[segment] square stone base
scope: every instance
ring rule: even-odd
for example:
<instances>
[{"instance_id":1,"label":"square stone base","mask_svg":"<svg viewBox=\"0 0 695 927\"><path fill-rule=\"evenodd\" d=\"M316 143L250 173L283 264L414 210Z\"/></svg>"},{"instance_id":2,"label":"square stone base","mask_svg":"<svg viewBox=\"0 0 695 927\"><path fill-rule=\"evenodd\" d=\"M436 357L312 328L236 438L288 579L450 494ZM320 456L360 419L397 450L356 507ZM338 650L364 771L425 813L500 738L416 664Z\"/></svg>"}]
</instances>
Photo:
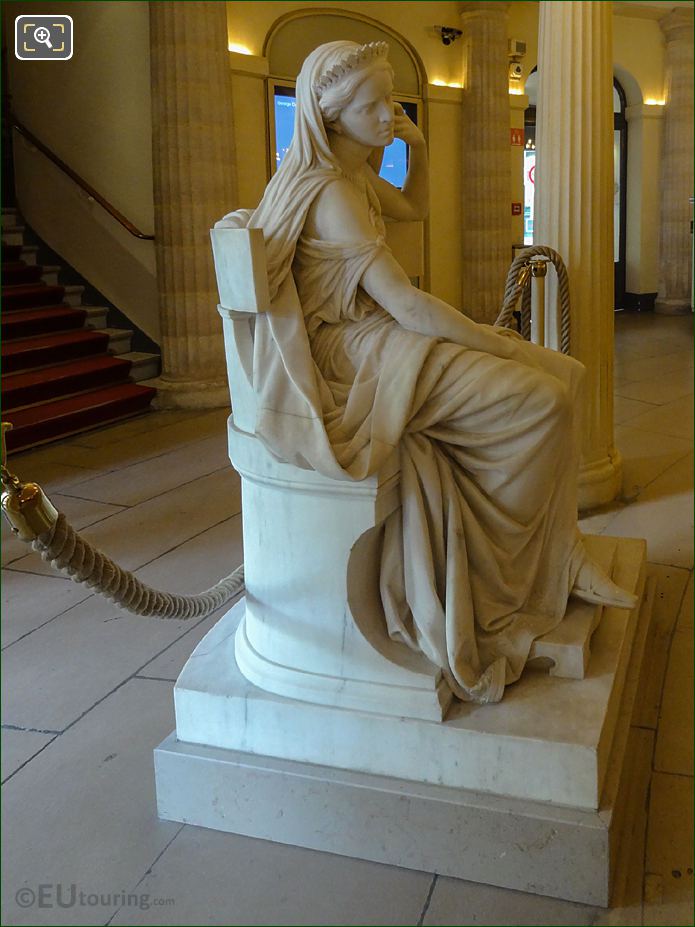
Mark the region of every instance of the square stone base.
<instances>
[{"instance_id":1,"label":"square stone base","mask_svg":"<svg viewBox=\"0 0 695 927\"><path fill-rule=\"evenodd\" d=\"M264 839L596 905L608 905L628 775L622 775L626 765L626 747L646 633L651 615L654 588L648 583L634 621L624 671L619 673L617 698L608 700L616 705L602 723L610 730L599 807L569 807L553 803L416 781L239 750L182 742L173 734L154 751L159 817ZM552 680L557 686L568 683L564 680ZM598 642L594 658L600 661ZM538 725L540 739L543 729L542 720Z\"/></svg>"}]
</instances>

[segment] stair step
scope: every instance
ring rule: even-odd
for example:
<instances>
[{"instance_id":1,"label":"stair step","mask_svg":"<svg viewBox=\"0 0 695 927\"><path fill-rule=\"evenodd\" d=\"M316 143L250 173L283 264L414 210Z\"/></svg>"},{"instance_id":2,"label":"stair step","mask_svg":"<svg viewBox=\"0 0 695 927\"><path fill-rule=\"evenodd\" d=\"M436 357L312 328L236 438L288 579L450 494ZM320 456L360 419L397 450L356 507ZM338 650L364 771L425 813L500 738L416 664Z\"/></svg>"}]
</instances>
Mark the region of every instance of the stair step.
<instances>
[{"instance_id":1,"label":"stair step","mask_svg":"<svg viewBox=\"0 0 695 927\"><path fill-rule=\"evenodd\" d=\"M41 279L43 272L43 268L36 265L31 266L20 260L16 261L3 261L2 266L2 286L6 286L38 283Z\"/></svg>"},{"instance_id":2,"label":"stair step","mask_svg":"<svg viewBox=\"0 0 695 927\"><path fill-rule=\"evenodd\" d=\"M53 307L23 310L18 310L3 317L1 329L3 339L24 338L50 333L83 328L87 314L84 309L65 306Z\"/></svg>"},{"instance_id":3,"label":"stair step","mask_svg":"<svg viewBox=\"0 0 695 927\"><path fill-rule=\"evenodd\" d=\"M30 265L34 265L37 263L38 249L38 245L28 245L24 244L21 248L20 254L21 260Z\"/></svg>"},{"instance_id":4,"label":"stair step","mask_svg":"<svg viewBox=\"0 0 695 927\"><path fill-rule=\"evenodd\" d=\"M3 370L8 373L54 364L59 360L66 360L106 352L109 342L109 336L104 332L79 330L71 332L46 335L2 343L2 362Z\"/></svg>"},{"instance_id":5,"label":"stair step","mask_svg":"<svg viewBox=\"0 0 695 927\"><path fill-rule=\"evenodd\" d=\"M2 227L2 243L8 245L22 245L25 228L23 225L15 225L7 227Z\"/></svg>"},{"instance_id":6,"label":"stair step","mask_svg":"<svg viewBox=\"0 0 695 927\"><path fill-rule=\"evenodd\" d=\"M85 287L81 285L68 285L64 287L65 294L64 299L68 304L76 307L81 306L82 294L84 293Z\"/></svg>"},{"instance_id":7,"label":"stair step","mask_svg":"<svg viewBox=\"0 0 695 927\"><path fill-rule=\"evenodd\" d=\"M8 374L2 377L2 403L4 411L56 399L62 396L95 389L127 380L131 370L131 358L114 357L105 354L101 354L33 371Z\"/></svg>"},{"instance_id":8,"label":"stair step","mask_svg":"<svg viewBox=\"0 0 695 927\"><path fill-rule=\"evenodd\" d=\"M58 285L59 283L58 279L61 268L60 265L43 265L41 269L41 275L40 279L47 285Z\"/></svg>"},{"instance_id":9,"label":"stair step","mask_svg":"<svg viewBox=\"0 0 695 927\"><path fill-rule=\"evenodd\" d=\"M5 418L15 426L6 436L8 450L17 450L101 425L144 411L156 393L155 389L130 383L123 383L18 410L9 412Z\"/></svg>"},{"instance_id":10,"label":"stair step","mask_svg":"<svg viewBox=\"0 0 695 927\"><path fill-rule=\"evenodd\" d=\"M2 300L4 312L37 307L47 305L54 305L62 302L66 297L66 288L59 286L52 286L39 283L31 285L2 287Z\"/></svg>"},{"instance_id":11,"label":"stair step","mask_svg":"<svg viewBox=\"0 0 695 927\"><path fill-rule=\"evenodd\" d=\"M107 328L99 329L100 333L108 335L109 340L107 349L110 354L115 355L119 355L130 352L133 330L125 329Z\"/></svg>"},{"instance_id":12,"label":"stair step","mask_svg":"<svg viewBox=\"0 0 695 927\"><path fill-rule=\"evenodd\" d=\"M23 247L21 244L17 245L7 245L3 243L1 249L1 256L2 262L19 261L22 255Z\"/></svg>"},{"instance_id":13,"label":"stair step","mask_svg":"<svg viewBox=\"0 0 695 927\"><path fill-rule=\"evenodd\" d=\"M2 208L2 229L10 227L15 227L18 223L18 211L14 208Z\"/></svg>"},{"instance_id":14,"label":"stair step","mask_svg":"<svg viewBox=\"0 0 695 927\"><path fill-rule=\"evenodd\" d=\"M2 262L11 261L18 261L20 260L29 265L35 265L37 262L38 245L24 245L20 244L14 245L7 245L3 243L0 246L0 257Z\"/></svg>"},{"instance_id":15,"label":"stair step","mask_svg":"<svg viewBox=\"0 0 695 927\"><path fill-rule=\"evenodd\" d=\"M86 318L85 325L87 328L101 330L106 328L108 313L108 307L96 306L84 306L80 307L86 312Z\"/></svg>"},{"instance_id":16,"label":"stair step","mask_svg":"<svg viewBox=\"0 0 695 927\"><path fill-rule=\"evenodd\" d=\"M160 364L161 360L160 355L146 352L129 352L119 355L119 359L127 360L131 363L130 376L133 381L138 382L151 379L158 376L160 372Z\"/></svg>"}]
</instances>

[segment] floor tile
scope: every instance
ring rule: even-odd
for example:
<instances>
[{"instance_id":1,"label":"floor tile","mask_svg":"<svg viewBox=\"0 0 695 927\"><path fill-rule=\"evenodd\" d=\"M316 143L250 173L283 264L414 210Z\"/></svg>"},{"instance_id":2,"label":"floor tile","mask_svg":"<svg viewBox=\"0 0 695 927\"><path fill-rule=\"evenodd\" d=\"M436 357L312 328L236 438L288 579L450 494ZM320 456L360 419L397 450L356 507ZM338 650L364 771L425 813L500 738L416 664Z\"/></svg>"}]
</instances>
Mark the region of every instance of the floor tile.
<instances>
[{"instance_id":1,"label":"floor tile","mask_svg":"<svg viewBox=\"0 0 695 927\"><path fill-rule=\"evenodd\" d=\"M645 647L646 658L643 663L633 724L656 730L660 711L664 681L668 660L670 644L677 613L683 598L689 574L686 570L668 566L649 564L647 572L657 580L651 624Z\"/></svg>"},{"instance_id":2,"label":"floor tile","mask_svg":"<svg viewBox=\"0 0 695 927\"><path fill-rule=\"evenodd\" d=\"M638 381L661 377L685 370L692 366L693 360L692 347L685 344L682 350L670 351L651 358L636 358L618 359L615 364L615 376L621 381L629 380Z\"/></svg>"},{"instance_id":3,"label":"floor tile","mask_svg":"<svg viewBox=\"0 0 695 927\"><path fill-rule=\"evenodd\" d=\"M413 925L417 923L431 884L432 875L193 827L185 826L136 890L155 897L174 898L174 907L152 906L147 912L138 912L138 924L201 924L228 925L280 924L285 925ZM132 924L132 915L125 909L112 920L113 925Z\"/></svg>"},{"instance_id":4,"label":"floor tile","mask_svg":"<svg viewBox=\"0 0 695 927\"><path fill-rule=\"evenodd\" d=\"M66 578L32 575L6 568L2 573L2 622L0 622L0 635L3 648L48 622L75 605L90 597L90 591ZM41 563L38 554L32 555Z\"/></svg>"},{"instance_id":5,"label":"floor tile","mask_svg":"<svg viewBox=\"0 0 695 927\"><path fill-rule=\"evenodd\" d=\"M634 927L643 923L643 902L644 860L646 840L648 798L651 778L651 762L654 745L654 731L632 728L629 735L628 748L625 761L629 764L629 789L618 846L611 903L609 909L601 909L593 923L594 927Z\"/></svg>"},{"instance_id":6,"label":"floor tile","mask_svg":"<svg viewBox=\"0 0 695 927\"><path fill-rule=\"evenodd\" d=\"M516 925L591 925L600 912L598 908L521 892L487 886L440 876L437 881L423 924L427 927L435 925L500 925Z\"/></svg>"},{"instance_id":7,"label":"floor tile","mask_svg":"<svg viewBox=\"0 0 695 927\"><path fill-rule=\"evenodd\" d=\"M663 404L693 393L693 380L692 373L687 367L681 367L676 370L670 372L666 378L663 375L644 380L622 382L616 386L616 394L624 398L654 403Z\"/></svg>"},{"instance_id":8,"label":"floor tile","mask_svg":"<svg viewBox=\"0 0 695 927\"><path fill-rule=\"evenodd\" d=\"M86 446L80 443L60 442L46 447L42 452L45 459L69 465L98 469L100 473L122 468L163 454L213 435L225 435L228 410L217 409L165 423L139 434L126 435L116 440L111 440L96 447Z\"/></svg>"},{"instance_id":9,"label":"floor tile","mask_svg":"<svg viewBox=\"0 0 695 927\"><path fill-rule=\"evenodd\" d=\"M693 597L693 573L691 572L687 588L680 609L677 622L677 628L680 630L687 628L693 629L694 604Z\"/></svg>"},{"instance_id":10,"label":"floor tile","mask_svg":"<svg viewBox=\"0 0 695 927\"><path fill-rule=\"evenodd\" d=\"M693 646L693 630L691 628L675 632L672 639L662 699L654 764L654 769L664 772L693 776L693 737L694 723L693 688L694 682L693 663L694 659Z\"/></svg>"},{"instance_id":11,"label":"floor tile","mask_svg":"<svg viewBox=\"0 0 695 927\"><path fill-rule=\"evenodd\" d=\"M1 750L0 748L1 776L3 781L26 762L41 751L47 744L54 740L57 734L40 732L9 729L5 727L0 733Z\"/></svg>"},{"instance_id":12,"label":"floor tile","mask_svg":"<svg viewBox=\"0 0 695 927\"><path fill-rule=\"evenodd\" d=\"M113 604L97 596L93 596L4 651L2 706L4 721L20 727L63 730L140 669L145 664L187 631L186 622L139 617L122 612Z\"/></svg>"},{"instance_id":13,"label":"floor tile","mask_svg":"<svg viewBox=\"0 0 695 927\"><path fill-rule=\"evenodd\" d=\"M165 657L153 673L142 667L184 636L192 628L188 621L139 617L124 612L102 597L93 595L89 599L13 646L8 653L4 675L3 709L5 721L24 727L39 727L62 730L136 671L150 677L173 670L188 649L187 657L196 644L191 637L176 652ZM164 591L187 594L203 591L239 565L242 559L240 528L241 518L237 516L177 547L136 573L137 578ZM218 619L224 611L224 607L215 613Z\"/></svg>"},{"instance_id":14,"label":"floor tile","mask_svg":"<svg viewBox=\"0 0 695 927\"><path fill-rule=\"evenodd\" d=\"M158 588L185 593L200 591L211 586L243 562L241 530L241 516L237 516L205 532L144 568L138 574L140 578ZM170 680L176 680L186 662L198 643L237 600L237 596L204 620L195 622L189 630L186 622L186 633L159 655L144 666L139 675Z\"/></svg>"},{"instance_id":15,"label":"floor tile","mask_svg":"<svg viewBox=\"0 0 695 927\"><path fill-rule=\"evenodd\" d=\"M654 404L638 400L625 398L617 394L614 398L614 424L618 425L633 420L639 416L659 408Z\"/></svg>"},{"instance_id":16,"label":"floor tile","mask_svg":"<svg viewBox=\"0 0 695 927\"><path fill-rule=\"evenodd\" d=\"M626 506L609 522L605 529L604 534L626 537L641 537L647 540L649 561L674 565L690 569L693 565L693 458L690 454L674 464L650 483L637 499Z\"/></svg>"},{"instance_id":17,"label":"floor tile","mask_svg":"<svg viewBox=\"0 0 695 927\"><path fill-rule=\"evenodd\" d=\"M74 483L98 474L97 470L60 463L52 460L43 460L34 455L24 459L21 455L9 457L8 466L9 470L14 473L24 482L37 482L49 496L56 492L61 492Z\"/></svg>"},{"instance_id":18,"label":"floor tile","mask_svg":"<svg viewBox=\"0 0 695 927\"><path fill-rule=\"evenodd\" d=\"M693 923L693 778L655 772L652 781L647 839L644 923L653 927L684 927Z\"/></svg>"},{"instance_id":19,"label":"floor tile","mask_svg":"<svg viewBox=\"0 0 695 927\"><path fill-rule=\"evenodd\" d=\"M146 435L159 428L198 417L202 413L198 410L152 411L144 415L138 415L121 423L97 429L75 436L69 443L87 447L92 447L96 448L142 435Z\"/></svg>"},{"instance_id":20,"label":"floor tile","mask_svg":"<svg viewBox=\"0 0 695 927\"><path fill-rule=\"evenodd\" d=\"M152 749L172 730L173 722L170 687L164 682L136 679L105 700L69 731L57 738L3 786L4 812L2 819L5 847L12 850L2 854L4 892L2 923L16 925L85 925L104 924L120 904L76 905L67 910L55 906L56 885L63 885L63 900L69 901L71 883L85 894L119 894L136 885L177 832L181 825L157 820L154 787ZM36 892L39 885L51 886L52 899L48 907L20 907L16 900L19 889ZM187 877L197 883L198 863L187 859ZM140 911L131 911L130 925L139 923Z\"/></svg>"},{"instance_id":21,"label":"floor tile","mask_svg":"<svg viewBox=\"0 0 695 927\"><path fill-rule=\"evenodd\" d=\"M58 493L50 493L50 500L58 511L64 513L73 527L79 530L122 510L123 506L103 503L90 500L77 499ZM2 564L5 566L26 555L30 548L27 544L12 533L4 517L2 523Z\"/></svg>"},{"instance_id":22,"label":"floor tile","mask_svg":"<svg viewBox=\"0 0 695 927\"><path fill-rule=\"evenodd\" d=\"M222 432L217 435L185 445L169 452L72 485L69 490L71 494L81 498L132 506L226 467L230 467L226 442L226 434Z\"/></svg>"},{"instance_id":23,"label":"floor tile","mask_svg":"<svg viewBox=\"0 0 695 927\"><path fill-rule=\"evenodd\" d=\"M666 435L657 435L625 424L615 427L615 443L622 456L623 464L623 479L621 497L632 500L645 487L679 460L692 452L692 442L684 439Z\"/></svg>"},{"instance_id":24,"label":"floor tile","mask_svg":"<svg viewBox=\"0 0 695 927\"><path fill-rule=\"evenodd\" d=\"M683 438L692 441L693 437L693 396L689 395L643 411L637 415L629 417L629 421L632 426L646 431ZM636 400L621 400L631 403Z\"/></svg>"},{"instance_id":25,"label":"floor tile","mask_svg":"<svg viewBox=\"0 0 695 927\"><path fill-rule=\"evenodd\" d=\"M239 476L228 465L219 471L190 482L183 491L176 488L103 520L81 532L83 538L100 549L125 569L135 569L153 560L204 530L238 513L241 509ZM51 567L40 560L35 553L13 562L12 570L25 570L55 575Z\"/></svg>"},{"instance_id":26,"label":"floor tile","mask_svg":"<svg viewBox=\"0 0 695 927\"><path fill-rule=\"evenodd\" d=\"M585 514L580 513L579 520L579 527L583 534L596 535L603 534L605 530L610 523L622 509L623 504L614 502L609 505L596 510L592 510Z\"/></svg>"}]
</instances>

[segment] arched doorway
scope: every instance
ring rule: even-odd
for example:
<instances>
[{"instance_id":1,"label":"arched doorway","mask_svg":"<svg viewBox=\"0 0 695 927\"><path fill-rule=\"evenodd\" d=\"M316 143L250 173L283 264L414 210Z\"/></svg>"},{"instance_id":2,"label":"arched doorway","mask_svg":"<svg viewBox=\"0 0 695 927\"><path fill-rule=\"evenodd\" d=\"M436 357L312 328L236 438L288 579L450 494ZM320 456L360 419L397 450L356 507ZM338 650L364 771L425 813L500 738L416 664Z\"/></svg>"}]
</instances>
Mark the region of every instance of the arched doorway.
<instances>
[{"instance_id":1,"label":"arched doorway","mask_svg":"<svg viewBox=\"0 0 695 927\"><path fill-rule=\"evenodd\" d=\"M613 83L614 139L614 303L616 309L622 308L626 289L626 234L627 146L626 95L620 83L615 77ZM533 207L535 184L536 112L538 84L538 70L534 67L526 82L525 91L529 99L529 106L525 112L524 167L524 244L533 244Z\"/></svg>"},{"instance_id":2,"label":"arched doorway","mask_svg":"<svg viewBox=\"0 0 695 927\"><path fill-rule=\"evenodd\" d=\"M389 45L389 57L394 69L394 99L401 103L410 118L424 129L423 84L426 80L422 64L414 49L403 39L383 24L366 16L340 10L311 10L301 9L280 18L273 26L267 36L264 51L269 63L268 96L269 136L271 147L269 165L271 174L275 172L291 140L294 120L294 78L307 54L315 47L323 42L339 39L348 39L361 43L385 40ZM404 181L408 157L407 146L398 138L385 151L380 173L393 184L400 187Z\"/></svg>"}]
</instances>

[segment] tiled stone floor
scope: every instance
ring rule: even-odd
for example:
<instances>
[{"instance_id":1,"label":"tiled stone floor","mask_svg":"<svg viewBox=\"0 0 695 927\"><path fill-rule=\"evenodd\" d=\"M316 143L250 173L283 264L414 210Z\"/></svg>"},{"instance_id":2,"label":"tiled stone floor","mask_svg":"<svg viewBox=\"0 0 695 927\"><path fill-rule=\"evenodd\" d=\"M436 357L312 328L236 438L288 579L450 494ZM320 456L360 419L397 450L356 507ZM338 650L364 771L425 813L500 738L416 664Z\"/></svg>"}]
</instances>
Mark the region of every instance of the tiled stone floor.
<instances>
[{"instance_id":1,"label":"tiled stone floor","mask_svg":"<svg viewBox=\"0 0 695 927\"><path fill-rule=\"evenodd\" d=\"M4 662L2 756L4 804L4 924L211 924L692 925L693 708L692 383L691 319L619 314L616 320L616 440L625 457L624 498L582 520L586 532L646 537L658 587L642 704L634 722L636 800L632 812L632 835L621 847L619 896L608 911L156 820L151 750L173 729L172 684L191 650L220 615L193 624L132 618L53 572L5 530L2 640ZM225 410L205 413L154 413L12 458L19 475L39 481L84 535L150 583L175 591L201 590L241 561L239 486L225 453Z\"/></svg>"}]
</instances>

